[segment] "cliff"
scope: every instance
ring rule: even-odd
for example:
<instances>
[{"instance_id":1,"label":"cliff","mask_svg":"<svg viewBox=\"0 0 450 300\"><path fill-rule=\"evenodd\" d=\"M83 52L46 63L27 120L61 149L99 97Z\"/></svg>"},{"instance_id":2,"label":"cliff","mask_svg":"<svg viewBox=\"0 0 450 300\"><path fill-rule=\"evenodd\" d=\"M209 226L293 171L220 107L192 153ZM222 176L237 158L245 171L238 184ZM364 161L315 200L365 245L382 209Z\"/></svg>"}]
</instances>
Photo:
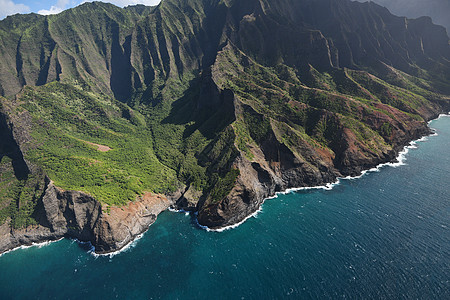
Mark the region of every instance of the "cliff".
<instances>
[{"instance_id":1,"label":"cliff","mask_svg":"<svg viewBox=\"0 0 450 300\"><path fill-rule=\"evenodd\" d=\"M124 207L118 208L116 207L107 212L102 210L101 204L89 195L75 191L64 191L58 188L51 182L47 182L46 188L36 207L35 217L39 224L21 229L11 229L7 222L0 226L0 253L20 246L56 240L65 237L76 239L85 242L91 242L98 254L107 253L119 250L134 240L136 236L146 231L151 224L155 222L157 215L168 208L171 203L165 196L148 194L142 198Z\"/></svg>"},{"instance_id":2,"label":"cliff","mask_svg":"<svg viewBox=\"0 0 450 300\"><path fill-rule=\"evenodd\" d=\"M427 121L450 109L450 44L445 29L425 18L409 19L392 15L388 10L373 3L361 3L344 0L247 0L233 1L203 0L166 0L156 7L130 7L123 9L101 2L87 3L53 16L15 15L0 22L0 136L4 142L0 147L0 205L1 251L23 244L67 236L91 242L99 253L111 252L121 248L150 225L159 212L170 206L196 212L201 225L217 228L238 223L257 209L265 198L288 188L321 185L335 181L337 177L360 174L364 170L393 159L408 142L430 133Z\"/></svg>"},{"instance_id":3,"label":"cliff","mask_svg":"<svg viewBox=\"0 0 450 300\"><path fill-rule=\"evenodd\" d=\"M17 194L5 194L6 200L15 201L9 205L17 204L17 211L10 211L0 226L0 253L20 246L55 240L65 237L77 239L84 242L91 242L95 248L95 252L101 254L119 250L132 241L137 236L146 231L151 224L155 222L157 215L173 204L173 200L169 200L173 195L164 196L147 192L134 201L120 207L103 205L90 195L79 191L66 191L59 188L46 176L40 167L25 159L23 154L31 150L33 138L30 130L34 125L30 114L25 111L17 113L16 104L4 99L1 114L2 158L6 156L11 157L10 168L19 184L15 187L16 182L6 182L5 190L18 188ZM3 164L2 177L8 172L8 164ZM27 187L32 187L32 193L28 193Z\"/></svg>"}]
</instances>

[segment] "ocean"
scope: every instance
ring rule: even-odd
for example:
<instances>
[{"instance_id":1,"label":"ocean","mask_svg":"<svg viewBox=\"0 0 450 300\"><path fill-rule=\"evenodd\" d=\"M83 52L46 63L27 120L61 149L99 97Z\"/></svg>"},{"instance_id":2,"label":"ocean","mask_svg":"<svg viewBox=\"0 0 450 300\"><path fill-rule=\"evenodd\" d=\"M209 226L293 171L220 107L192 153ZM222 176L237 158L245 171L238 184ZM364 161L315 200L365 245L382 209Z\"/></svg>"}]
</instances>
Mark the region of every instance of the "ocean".
<instances>
[{"instance_id":1,"label":"ocean","mask_svg":"<svg viewBox=\"0 0 450 300\"><path fill-rule=\"evenodd\" d=\"M294 191L267 200L259 213L236 228L219 232L209 232L197 226L194 215L164 211L145 234L124 251L114 256L96 256L89 252L91 246L66 239L46 245L15 250L0 256L0 299L273 299L450 299L450 117L442 117L429 124L438 133L414 144L403 156L402 163L378 168L357 179L343 179L331 188Z\"/></svg>"}]
</instances>

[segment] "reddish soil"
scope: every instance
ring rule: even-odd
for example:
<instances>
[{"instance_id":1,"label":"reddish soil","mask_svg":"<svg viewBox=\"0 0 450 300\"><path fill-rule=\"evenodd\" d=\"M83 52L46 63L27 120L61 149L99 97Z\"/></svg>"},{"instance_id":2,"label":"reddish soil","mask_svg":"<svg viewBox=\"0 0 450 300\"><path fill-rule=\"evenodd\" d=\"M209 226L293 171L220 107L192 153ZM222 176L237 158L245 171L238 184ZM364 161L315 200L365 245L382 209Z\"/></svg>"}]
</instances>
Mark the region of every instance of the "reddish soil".
<instances>
[{"instance_id":1,"label":"reddish soil","mask_svg":"<svg viewBox=\"0 0 450 300\"><path fill-rule=\"evenodd\" d=\"M93 142L83 141L86 143L93 146L96 146L98 151L105 152L110 151L111 149L110 147L98 144L92 143Z\"/></svg>"}]
</instances>

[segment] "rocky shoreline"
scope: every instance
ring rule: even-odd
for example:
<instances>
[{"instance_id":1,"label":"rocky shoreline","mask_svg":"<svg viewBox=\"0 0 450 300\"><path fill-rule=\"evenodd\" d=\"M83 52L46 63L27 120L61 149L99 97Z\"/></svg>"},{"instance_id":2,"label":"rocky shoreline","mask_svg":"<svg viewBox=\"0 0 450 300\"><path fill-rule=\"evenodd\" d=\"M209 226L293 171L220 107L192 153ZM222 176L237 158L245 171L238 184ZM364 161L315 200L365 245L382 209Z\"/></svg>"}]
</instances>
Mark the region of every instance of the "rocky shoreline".
<instances>
[{"instance_id":1,"label":"rocky shoreline","mask_svg":"<svg viewBox=\"0 0 450 300\"><path fill-rule=\"evenodd\" d=\"M157 215L168 208L173 203L166 196L148 193L134 202L130 202L127 206L111 208L107 211L103 210L101 204L89 195L76 191L64 191L55 186L50 180L43 195L39 201L37 209L37 217L39 225L19 230L11 229L7 221L0 228L0 253L25 245L28 246L32 244L58 240L65 237L77 239L83 242L91 242L95 248L96 254L102 254L120 250L136 238L140 234L146 231L151 224L155 222Z\"/></svg>"},{"instance_id":2,"label":"rocky shoreline","mask_svg":"<svg viewBox=\"0 0 450 300\"><path fill-rule=\"evenodd\" d=\"M345 172L332 167L326 168L315 173L297 166L286 167L287 161L282 160L275 168L257 157L252 163L240 155L236 160L233 166L242 170L235 187L225 199L212 205L206 205L200 201L193 203L186 200L186 196L191 197L196 194L189 189L170 195L160 195L148 193L124 207L114 207L103 210L101 204L89 195L78 191L63 191L47 178L44 192L36 209L38 225L19 230L11 229L7 221L0 228L0 254L18 247L59 240L66 237L92 243L97 254L104 254L119 251L148 229L155 221L158 214L170 207L191 211L198 211L198 224L214 230L241 223L257 211L266 199L288 189L295 188L321 186L335 182L339 177L354 176L381 164L395 161L400 151L411 142L433 132L425 123L420 123L424 125L416 128L403 137L396 146L383 157L370 161L360 161ZM437 118L437 114L430 119Z\"/></svg>"},{"instance_id":3,"label":"rocky shoreline","mask_svg":"<svg viewBox=\"0 0 450 300\"><path fill-rule=\"evenodd\" d=\"M335 178L334 182L324 182L323 184L315 186L311 186L291 187L281 191L277 191L272 194L268 194L267 198L263 198L259 203L259 206L256 206L256 209L247 215L241 213L240 221L233 223L227 223L227 225L221 226L214 226L210 227L206 225L203 225L199 222L196 223L202 228L208 231L213 231L220 232L229 229L237 227L253 216L255 216L260 211L262 206L267 199L271 199L276 198L278 194L283 194L288 193L294 191L308 189L332 189L334 185L339 184L340 179L355 179L359 178L366 173L385 165L401 163L400 161L402 152L405 152L411 146L414 141L419 141L425 137L429 136L433 134L431 131L429 134L425 135L420 138L413 140L402 148L393 159L377 164L370 168L362 170L363 171L354 175L340 176ZM239 218L235 219L239 220Z\"/></svg>"},{"instance_id":4,"label":"rocky shoreline","mask_svg":"<svg viewBox=\"0 0 450 300\"><path fill-rule=\"evenodd\" d=\"M2 21L2 35L0 77L0 225L0 253L20 246L68 237L91 243L99 254L112 253L122 249L147 229L162 211L170 207L196 213L198 224L214 230L239 224L259 209L266 198L293 188L324 186L342 177L355 176L378 165L395 160L399 152L409 143L431 133L427 121L450 109L450 57L449 38L444 28L434 25L428 18L408 19L392 15L381 6L340 1L196 1L167 1L153 8L137 7L119 8L111 4L87 3L56 16L16 15ZM180 186L174 195L143 194L147 191L166 191ZM122 207L109 206L105 203L120 205L132 201ZM60 187L86 192L64 190Z\"/></svg>"},{"instance_id":5,"label":"rocky shoreline","mask_svg":"<svg viewBox=\"0 0 450 300\"><path fill-rule=\"evenodd\" d=\"M239 169L241 173L234 188L226 198L219 202L205 205L200 201L198 205L198 221L200 225L213 229L218 229L239 223L258 210L266 198L272 197L278 192L293 188L321 186L335 182L339 178L350 176L354 177L360 175L363 171L368 170L382 164L395 161L398 155L410 142L431 134L432 131L425 122L417 122L415 125L404 131L398 131L398 137L391 150L385 152L376 157L365 158L357 155L351 156L347 154L345 163L333 161L328 161L319 156L313 156L309 161L317 164L312 166L303 161L299 161L285 146L279 145L279 159L274 163L268 156L267 152L262 146L262 150L258 149L253 153L255 158L251 162L242 155L235 160L234 167ZM438 117L439 112L426 119L432 120ZM181 205L180 209L187 209ZM343 143L348 142L344 138ZM346 152L351 147L347 147ZM257 153L262 151L267 153Z\"/></svg>"}]
</instances>

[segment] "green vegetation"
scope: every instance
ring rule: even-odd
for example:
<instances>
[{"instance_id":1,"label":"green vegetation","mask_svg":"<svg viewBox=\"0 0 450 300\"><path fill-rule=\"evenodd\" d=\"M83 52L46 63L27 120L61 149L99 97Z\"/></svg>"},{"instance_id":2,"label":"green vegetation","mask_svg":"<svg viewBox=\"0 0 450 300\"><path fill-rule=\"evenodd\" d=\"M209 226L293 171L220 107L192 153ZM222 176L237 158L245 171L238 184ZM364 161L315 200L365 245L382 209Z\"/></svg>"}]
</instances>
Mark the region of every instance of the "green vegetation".
<instances>
[{"instance_id":1,"label":"green vegetation","mask_svg":"<svg viewBox=\"0 0 450 300\"><path fill-rule=\"evenodd\" d=\"M384 137L389 137L392 133L393 130L392 125L386 122L384 122L381 127L380 130L381 135Z\"/></svg>"},{"instance_id":2,"label":"green vegetation","mask_svg":"<svg viewBox=\"0 0 450 300\"><path fill-rule=\"evenodd\" d=\"M210 203L212 204L217 202L221 200L228 195L234 186L237 179L241 172L237 169L232 169L222 178L217 178L215 183L210 193Z\"/></svg>"},{"instance_id":3,"label":"green vegetation","mask_svg":"<svg viewBox=\"0 0 450 300\"><path fill-rule=\"evenodd\" d=\"M37 204L44 190L45 182L43 174L38 174L30 175L22 179L17 178L13 166L13 160L7 156L3 156L0 163L0 226L9 218L11 218L10 226L14 228L21 228L37 224L37 223L33 215Z\"/></svg>"},{"instance_id":4,"label":"green vegetation","mask_svg":"<svg viewBox=\"0 0 450 300\"><path fill-rule=\"evenodd\" d=\"M176 173L159 162L154 153L152 133L145 123L144 117L120 102L114 101L107 97L86 92L70 85L55 82L39 88L27 88L20 99L25 103L21 105L30 112L36 125L32 133L33 141L33 149L26 154L26 158L37 165L41 166L58 187L68 190L80 190L90 194L100 201L110 205L122 205L146 191L159 192L167 192L176 186ZM96 146L89 143L107 146L112 150L103 152L98 150Z\"/></svg>"},{"instance_id":5,"label":"green vegetation","mask_svg":"<svg viewBox=\"0 0 450 300\"><path fill-rule=\"evenodd\" d=\"M32 140L28 142L29 151L25 152L25 158L34 164L41 167L57 186L67 190L78 190L88 193L103 203L110 205L122 206L147 191L158 193L172 192L183 183L193 186L198 189L208 189L217 184L217 178L228 172L227 166L235 156L230 148L230 134L211 135L208 124L214 120L202 113L192 111L193 107L177 104L169 105L165 102L161 102L154 107L144 107L141 114L127 105L102 94L90 92L71 84L55 82L39 87L26 87L20 97L20 104L14 111L28 111L32 117ZM187 100L197 96L196 91L181 93L185 89L181 80L177 89L163 89L161 97L172 97L180 99L184 95ZM199 157L214 156L218 163L212 165L207 161L199 162ZM22 193L29 193L23 187L24 183L17 183ZM10 211L4 210L3 215L11 215ZM216 177L206 176L214 173ZM192 116L186 115L191 110Z\"/></svg>"}]
</instances>

